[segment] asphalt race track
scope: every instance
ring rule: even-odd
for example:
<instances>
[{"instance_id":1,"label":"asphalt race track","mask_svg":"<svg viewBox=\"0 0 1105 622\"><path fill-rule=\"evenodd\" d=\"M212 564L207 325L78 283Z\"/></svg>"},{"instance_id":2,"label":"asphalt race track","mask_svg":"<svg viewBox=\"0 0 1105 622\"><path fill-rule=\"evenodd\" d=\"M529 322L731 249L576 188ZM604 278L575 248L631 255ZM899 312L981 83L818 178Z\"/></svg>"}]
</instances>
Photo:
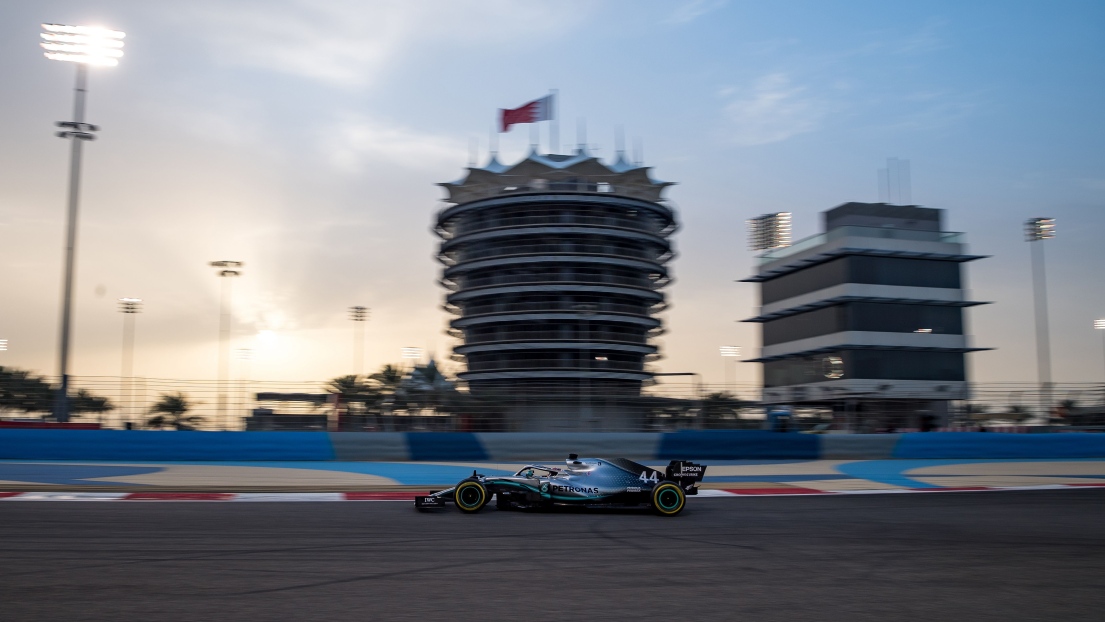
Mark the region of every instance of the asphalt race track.
<instances>
[{"instance_id":1,"label":"asphalt race track","mask_svg":"<svg viewBox=\"0 0 1105 622\"><path fill-rule=\"evenodd\" d=\"M781 620L792 621L879 620L1100 620L1105 604L1105 490L1084 490L753 498L691 499L683 516L672 519L637 513L523 513L488 510L471 517L454 511L420 515L407 503L8 502L0 505L0 619L16 621L141 620L145 621L545 620Z\"/></svg>"}]
</instances>

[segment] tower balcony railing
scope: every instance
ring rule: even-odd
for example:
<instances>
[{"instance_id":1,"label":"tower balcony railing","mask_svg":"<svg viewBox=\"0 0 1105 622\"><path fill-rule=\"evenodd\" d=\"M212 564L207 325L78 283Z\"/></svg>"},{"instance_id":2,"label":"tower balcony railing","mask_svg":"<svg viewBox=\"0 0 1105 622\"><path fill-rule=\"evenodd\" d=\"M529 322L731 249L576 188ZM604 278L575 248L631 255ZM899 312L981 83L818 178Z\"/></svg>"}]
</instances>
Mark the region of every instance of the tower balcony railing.
<instances>
[{"instance_id":1,"label":"tower balcony railing","mask_svg":"<svg viewBox=\"0 0 1105 622\"><path fill-rule=\"evenodd\" d=\"M555 211L553 212L522 216L511 216L497 217L484 220L473 220L470 216L454 226L446 224L438 227L451 237L501 228L521 227L535 225L587 225L618 228L660 235L668 228L655 219L648 217L595 216Z\"/></svg>"},{"instance_id":2,"label":"tower balcony railing","mask_svg":"<svg viewBox=\"0 0 1105 622\"><path fill-rule=\"evenodd\" d=\"M453 292L470 289L503 285L538 284L554 283L568 285L622 285L641 289L654 290L667 284L668 279L655 280L611 275L594 275L582 277L555 274L553 275L502 275L490 277L459 277L455 280L444 278L440 281L440 285Z\"/></svg>"},{"instance_id":3,"label":"tower balcony railing","mask_svg":"<svg viewBox=\"0 0 1105 622\"><path fill-rule=\"evenodd\" d=\"M765 264L841 238L852 237L894 239L901 240L960 244L964 243L965 234L960 232L925 231L893 228L889 227L873 227L851 225L837 227L826 232L802 239L789 246L770 249L757 257L758 263Z\"/></svg>"},{"instance_id":4,"label":"tower balcony railing","mask_svg":"<svg viewBox=\"0 0 1105 622\"><path fill-rule=\"evenodd\" d=\"M487 258L531 255L554 254L568 255L581 254L596 255L612 257L640 259L658 264L662 264L671 258L672 253L666 249L660 251L605 245L572 243L542 243L506 246L492 246L485 248L470 248L443 254L443 261L452 265Z\"/></svg>"},{"instance_id":5,"label":"tower balcony railing","mask_svg":"<svg viewBox=\"0 0 1105 622\"><path fill-rule=\"evenodd\" d=\"M445 311L457 316L471 317L489 314L525 312L547 312L566 311L578 313L578 301L560 301L518 302L511 303L498 301L483 303L473 302L467 303L462 307L456 304L448 303L443 307ZM593 302L585 304L590 304L596 312L628 314L638 316L648 316L666 309L666 303L660 303L652 305L638 305L607 302Z\"/></svg>"},{"instance_id":6,"label":"tower balcony railing","mask_svg":"<svg viewBox=\"0 0 1105 622\"><path fill-rule=\"evenodd\" d=\"M643 333L637 334L592 329L586 332L575 333L552 330L548 331L500 331L494 334L469 334L463 337L465 345L470 345L487 343L519 341L575 341L624 343L635 344L647 344L649 340L648 335Z\"/></svg>"},{"instance_id":7,"label":"tower balcony railing","mask_svg":"<svg viewBox=\"0 0 1105 622\"><path fill-rule=\"evenodd\" d=\"M496 361L476 361L468 360L468 372L548 370L573 370L582 372L621 371L629 371L646 372L644 361L617 361L613 360L599 361L592 361L593 365L588 365L586 361L547 359L534 358L530 359L500 360Z\"/></svg>"}]
</instances>

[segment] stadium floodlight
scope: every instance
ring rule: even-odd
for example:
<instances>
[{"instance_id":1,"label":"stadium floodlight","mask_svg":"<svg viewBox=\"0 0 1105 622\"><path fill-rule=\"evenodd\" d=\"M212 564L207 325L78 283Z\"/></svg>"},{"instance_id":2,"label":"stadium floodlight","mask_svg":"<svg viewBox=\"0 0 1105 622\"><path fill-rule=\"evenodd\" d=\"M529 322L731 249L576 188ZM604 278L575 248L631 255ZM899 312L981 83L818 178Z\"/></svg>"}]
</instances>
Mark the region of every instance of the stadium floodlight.
<instances>
[{"instance_id":1,"label":"stadium floodlight","mask_svg":"<svg viewBox=\"0 0 1105 622\"><path fill-rule=\"evenodd\" d=\"M138 298L120 298L119 300L120 312L127 314L132 314L140 312L142 300Z\"/></svg>"},{"instance_id":2,"label":"stadium floodlight","mask_svg":"<svg viewBox=\"0 0 1105 622\"><path fill-rule=\"evenodd\" d=\"M370 315L370 310L367 306L350 306L350 318L354 323L354 370L356 375L360 376L363 372L364 342L364 323Z\"/></svg>"},{"instance_id":3,"label":"stadium floodlight","mask_svg":"<svg viewBox=\"0 0 1105 622\"><path fill-rule=\"evenodd\" d=\"M788 212L776 213L766 214L747 220L749 239L749 249L753 251L762 251L791 246L792 214Z\"/></svg>"},{"instance_id":4,"label":"stadium floodlight","mask_svg":"<svg viewBox=\"0 0 1105 622\"><path fill-rule=\"evenodd\" d=\"M218 361L218 389L217 412L220 419L225 416L227 403L226 386L229 380L231 327L232 320L231 311L231 277L237 277L242 275L240 268L244 268L244 262L230 260L210 261L209 267L222 268L216 271L216 275L222 279L222 287L220 307L220 325L219 329L220 341Z\"/></svg>"},{"instance_id":5,"label":"stadium floodlight","mask_svg":"<svg viewBox=\"0 0 1105 622\"><path fill-rule=\"evenodd\" d=\"M112 66L118 65L118 59L122 57L125 33L100 27L74 26L55 24L42 24L43 29L41 47L45 50L44 54L47 59L79 63L87 65Z\"/></svg>"},{"instance_id":6,"label":"stadium floodlight","mask_svg":"<svg viewBox=\"0 0 1105 622\"><path fill-rule=\"evenodd\" d=\"M1095 319L1093 324L1094 328L1098 330L1102 330L1102 338L1103 356L1105 356L1105 318L1100 319ZM1105 395L1103 395L1103 402L1105 402Z\"/></svg>"},{"instance_id":7,"label":"stadium floodlight","mask_svg":"<svg viewBox=\"0 0 1105 622\"><path fill-rule=\"evenodd\" d=\"M1052 379L1051 368L1049 326L1044 252L1042 244L1030 244L1032 260L1036 328L1038 377L1040 386L1040 412L1046 417L1050 407ZM1041 242L1055 237L1056 225L1055 218L1037 217L1025 220L1025 241L1030 242Z\"/></svg>"},{"instance_id":8,"label":"stadium floodlight","mask_svg":"<svg viewBox=\"0 0 1105 622\"><path fill-rule=\"evenodd\" d=\"M402 350L402 358L407 359L418 360L422 358L423 349L415 347L403 347Z\"/></svg>"},{"instance_id":9,"label":"stadium floodlight","mask_svg":"<svg viewBox=\"0 0 1105 622\"><path fill-rule=\"evenodd\" d=\"M142 300L138 298L126 297L118 299L119 310L123 315L123 341L122 346L121 393L123 400L121 411L126 419L126 425L133 425L134 414L133 393L133 368L135 324L135 315L141 312Z\"/></svg>"},{"instance_id":10,"label":"stadium floodlight","mask_svg":"<svg viewBox=\"0 0 1105 622\"><path fill-rule=\"evenodd\" d=\"M0 351L7 351L8 349L8 340L6 339L0 339Z\"/></svg>"},{"instance_id":11,"label":"stadium floodlight","mask_svg":"<svg viewBox=\"0 0 1105 622\"><path fill-rule=\"evenodd\" d=\"M1025 231L1026 241L1032 242L1054 238L1056 232L1055 230L1056 226L1054 218L1045 218L1039 217L1026 220L1025 225Z\"/></svg>"},{"instance_id":12,"label":"stadium floodlight","mask_svg":"<svg viewBox=\"0 0 1105 622\"><path fill-rule=\"evenodd\" d=\"M47 59L75 63L77 67L73 119L55 123L63 129L55 134L71 141L66 242L59 350L59 375L61 379L54 410L56 420L63 423L69 421L69 367L72 315L72 292L74 283L80 172L81 168L81 146L84 141L94 140L98 126L84 122L88 68L93 65L102 66L115 66L122 55L124 33L100 27L42 24L41 46Z\"/></svg>"},{"instance_id":13,"label":"stadium floodlight","mask_svg":"<svg viewBox=\"0 0 1105 622\"><path fill-rule=\"evenodd\" d=\"M726 386L731 386L735 383L730 377L730 372L735 373L736 363L740 363L734 359L734 365L730 365L726 362L726 358L740 359L741 355L741 346L725 345L719 347L720 354L723 358L724 376Z\"/></svg>"}]
</instances>

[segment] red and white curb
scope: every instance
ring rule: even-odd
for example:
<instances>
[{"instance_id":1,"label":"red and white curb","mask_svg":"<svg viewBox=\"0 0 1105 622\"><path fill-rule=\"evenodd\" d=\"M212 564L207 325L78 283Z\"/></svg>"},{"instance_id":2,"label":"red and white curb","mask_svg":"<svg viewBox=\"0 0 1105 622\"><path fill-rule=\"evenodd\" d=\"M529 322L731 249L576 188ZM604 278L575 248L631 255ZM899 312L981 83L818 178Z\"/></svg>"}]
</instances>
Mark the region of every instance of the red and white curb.
<instances>
[{"instance_id":1,"label":"red and white curb","mask_svg":"<svg viewBox=\"0 0 1105 622\"><path fill-rule=\"evenodd\" d=\"M110 492L0 492L0 501L127 501L272 502L394 501L412 502L417 495L424 495L427 491L374 491L376 492L258 493L203 492L136 492L132 493ZM709 498L728 498L752 496L864 495L885 494L956 492L985 492L1105 488L1105 483L1086 483L1000 487L958 487L879 489L831 491L794 487L779 487L724 489L701 489L697 496Z\"/></svg>"}]
</instances>

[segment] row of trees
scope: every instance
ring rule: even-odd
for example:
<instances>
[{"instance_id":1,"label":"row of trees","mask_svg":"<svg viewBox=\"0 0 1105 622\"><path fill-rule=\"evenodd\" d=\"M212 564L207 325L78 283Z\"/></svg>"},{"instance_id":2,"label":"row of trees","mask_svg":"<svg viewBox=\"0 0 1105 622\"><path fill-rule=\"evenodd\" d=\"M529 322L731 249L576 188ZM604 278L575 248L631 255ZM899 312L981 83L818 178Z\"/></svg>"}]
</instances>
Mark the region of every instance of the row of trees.
<instances>
[{"instance_id":1,"label":"row of trees","mask_svg":"<svg viewBox=\"0 0 1105 622\"><path fill-rule=\"evenodd\" d=\"M336 395L340 403L348 407L350 411L373 412L426 409L453 409L459 407L462 395L457 392L454 382L445 377L432 359L427 365L416 367L407 374L397 365L385 365L377 372L368 376L346 375L331 379L324 387L326 392Z\"/></svg>"},{"instance_id":2,"label":"row of trees","mask_svg":"<svg viewBox=\"0 0 1105 622\"><path fill-rule=\"evenodd\" d=\"M45 420L52 419L58 388L42 377L25 370L0 366L0 416L38 416ZM161 394L156 403L149 410L150 417L145 422L148 427L161 428L191 429L202 421L202 417L187 415L188 411L194 406L182 393ZM84 389L79 389L69 396L69 408L71 416L97 415L113 411L116 407L108 398L95 395Z\"/></svg>"},{"instance_id":3,"label":"row of trees","mask_svg":"<svg viewBox=\"0 0 1105 622\"><path fill-rule=\"evenodd\" d=\"M58 389L41 376L37 376L28 371L0 366L0 415L11 413L23 414L42 413L44 418L51 417ZM106 413L116 408L108 398L94 395L84 389L79 389L69 396L70 412L75 416L88 413Z\"/></svg>"}]
</instances>

